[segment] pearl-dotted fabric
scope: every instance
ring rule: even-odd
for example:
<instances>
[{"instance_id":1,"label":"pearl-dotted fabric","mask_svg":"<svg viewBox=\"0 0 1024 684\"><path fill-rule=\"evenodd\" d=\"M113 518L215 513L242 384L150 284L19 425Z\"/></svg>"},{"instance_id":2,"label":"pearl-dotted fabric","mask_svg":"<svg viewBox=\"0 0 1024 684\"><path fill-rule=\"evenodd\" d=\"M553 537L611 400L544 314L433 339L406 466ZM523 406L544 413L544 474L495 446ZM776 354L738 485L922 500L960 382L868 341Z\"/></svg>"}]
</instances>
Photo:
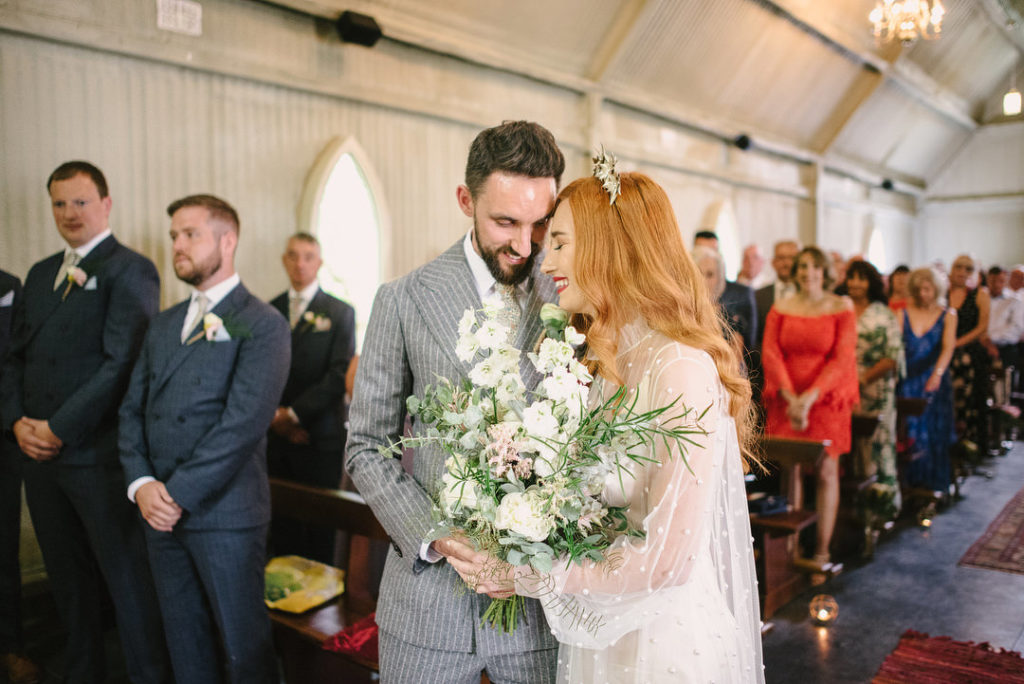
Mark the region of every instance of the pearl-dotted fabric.
<instances>
[{"instance_id":1,"label":"pearl-dotted fabric","mask_svg":"<svg viewBox=\"0 0 1024 684\"><path fill-rule=\"evenodd\" d=\"M669 453L661 443L654 451L639 449L657 462L630 467L634 478L609 478L604 495L615 504L628 503L630 522L647 533L645 539L618 539L612 547L612 563L557 566L542 585L534 580L532 593L540 599L551 627L560 642L559 683L621 682L763 682L759 611L752 544L736 428L728 409L728 398L709 354L668 339L638 321L620 332L618 370L639 413L679 401L665 416L675 424L700 425L708 434L691 436L696 445L689 445L683 458L676 446ZM593 402L611 396L618 388L598 378L590 394ZM688 417L678 417L683 406L693 409ZM530 589L530 578L520 579L521 589Z\"/></svg>"}]
</instances>

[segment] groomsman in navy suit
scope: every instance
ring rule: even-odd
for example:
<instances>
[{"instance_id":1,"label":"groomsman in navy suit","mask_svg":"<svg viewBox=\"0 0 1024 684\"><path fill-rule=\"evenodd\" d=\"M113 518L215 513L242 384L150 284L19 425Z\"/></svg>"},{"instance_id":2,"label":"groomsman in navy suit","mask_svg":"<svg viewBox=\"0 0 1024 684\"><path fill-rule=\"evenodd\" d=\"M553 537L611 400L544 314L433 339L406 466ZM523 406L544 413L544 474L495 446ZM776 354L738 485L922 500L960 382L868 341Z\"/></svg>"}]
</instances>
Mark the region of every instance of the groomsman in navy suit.
<instances>
[{"instance_id":1,"label":"groomsman in navy suit","mask_svg":"<svg viewBox=\"0 0 1024 684\"><path fill-rule=\"evenodd\" d=\"M66 664L68 683L102 682L105 675L100 572L109 587L129 673L132 682L167 682L170 673L153 584L146 555L141 524L133 507L124 497L124 479L117 452L117 410L149 322L158 309L159 277L151 261L119 244L107 226L112 203L103 174L94 165L76 160L57 167L47 182L55 222L67 248L34 265L27 276L21 304L17 307L11 348L0 381L0 412L5 432L13 435L22 452L27 503L53 591L68 632Z\"/></svg>"},{"instance_id":2,"label":"groomsman in navy suit","mask_svg":"<svg viewBox=\"0 0 1024 684\"><path fill-rule=\"evenodd\" d=\"M290 353L290 334L286 320L270 306L256 298L241 283L233 262L239 235L238 215L228 203L212 195L195 195L173 202L168 208L176 277L193 286L191 297L159 314L151 325L121 409L120 453L128 484L128 497L137 504L146 523L145 532L176 681L180 684L269 684L277 680L268 616L263 602L266 535L271 511L266 466L266 435L287 378Z\"/></svg>"},{"instance_id":3,"label":"groomsman in navy suit","mask_svg":"<svg viewBox=\"0 0 1024 684\"><path fill-rule=\"evenodd\" d=\"M13 684L25 684L37 682L41 676L38 667L22 654L23 643L21 625L21 576L19 560L19 539L20 535L22 471L21 458L16 446L7 440L0 440L0 671L6 672L9 681ZM19 278L0 270L0 363L1 365L9 347L15 307L20 304L22 287Z\"/></svg>"},{"instance_id":4,"label":"groomsman in navy suit","mask_svg":"<svg viewBox=\"0 0 1024 684\"><path fill-rule=\"evenodd\" d=\"M340 486L346 436L346 375L355 350L355 313L352 307L320 289L317 278L322 261L320 243L309 233L297 233L289 239L282 259L291 287L270 302L290 321L292 354L289 376L271 427L268 445L268 465L271 476L320 487L335 488ZM329 564L333 563L335 530L295 524L285 520L274 520L271 531L271 542L274 554L296 554Z\"/></svg>"}]
</instances>

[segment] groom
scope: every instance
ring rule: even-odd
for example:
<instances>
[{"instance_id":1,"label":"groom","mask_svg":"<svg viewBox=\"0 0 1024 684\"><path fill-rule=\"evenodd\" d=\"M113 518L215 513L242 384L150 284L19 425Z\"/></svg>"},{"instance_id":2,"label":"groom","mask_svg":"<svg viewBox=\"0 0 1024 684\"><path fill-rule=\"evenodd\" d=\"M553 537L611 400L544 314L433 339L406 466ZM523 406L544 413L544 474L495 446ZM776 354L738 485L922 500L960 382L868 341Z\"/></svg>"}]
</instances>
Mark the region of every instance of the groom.
<instances>
[{"instance_id":1,"label":"groom","mask_svg":"<svg viewBox=\"0 0 1024 684\"><path fill-rule=\"evenodd\" d=\"M557 644L547 628L539 602L528 599L525 618L513 635L479 625L490 597L457 588L465 580L471 583L485 557L452 536L425 544L432 529L431 502L436 495L446 456L434 447L415 450L410 475L398 460L377 451L401 437L406 415L406 398L443 378L459 379L471 370L455 354L458 321L466 309L480 309L482 298L500 296L522 312L514 345L531 350L541 332L539 308L556 297L552 280L540 272L540 252L565 162L550 132L537 124L517 120L480 132L470 147L464 183L455 192L460 209L473 220L473 229L434 261L379 289L371 312L353 394L346 466L354 482L394 541L385 566L378 610L381 680L387 684L412 683L477 684L484 669L492 682L554 682ZM521 367L528 389L539 381L524 353Z\"/></svg>"}]
</instances>

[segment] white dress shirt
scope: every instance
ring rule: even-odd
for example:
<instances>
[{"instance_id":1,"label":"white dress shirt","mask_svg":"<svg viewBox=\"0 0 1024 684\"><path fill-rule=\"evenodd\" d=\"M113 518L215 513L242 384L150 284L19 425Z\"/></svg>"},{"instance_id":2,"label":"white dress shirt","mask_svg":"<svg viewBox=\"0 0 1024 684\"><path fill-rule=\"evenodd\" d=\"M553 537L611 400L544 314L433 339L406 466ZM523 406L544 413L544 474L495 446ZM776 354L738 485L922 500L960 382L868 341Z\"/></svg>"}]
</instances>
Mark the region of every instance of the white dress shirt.
<instances>
[{"instance_id":1,"label":"white dress shirt","mask_svg":"<svg viewBox=\"0 0 1024 684\"><path fill-rule=\"evenodd\" d=\"M993 343L999 346L1018 343L1024 333L1024 301L1004 288L1002 294L991 298L988 334Z\"/></svg>"},{"instance_id":2,"label":"white dress shirt","mask_svg":"<svg viewBox=\"0 0 1024 684\"><path fill-rule=\"evenodd\" d=\"M300 321L302 316L308 308L312 300L319 290L319 285L318 281L314 279L312 283L300 291L296 291L293 287L288 287L288 296L289 308L295 296L302 300L302 305L297 317Z\"/></svg>"},{"instance_id":3,"label":"white dress shirt","mask_svg":"<svg viewBox=\"0 0 1024 684\"><path fill-rule=\"evenodd\" d=\"M84 245L74 248L66 246L64 251L66 256L70 251L77 253L80 259L83 259L101 242L112 235L112 230L108 226L108 228L96 236Z\"/></svg>"},{"instance_id":4,"label":"white dress shirt","mask_svg":"<svg viewBox=\"0 0 1024 684\"><path fill-rule=\"evenodd\" d=\"M211 311L221 301L240 283L240 276L236 273L225 280L213 286L202 292L207 298L207 312ZM200 291L192 288L189 305L183 326L182 336L187 335L191 330L185 329L194 318L198 307L197 296ZM135 494L141 486L157 479L151 476L142 476L131 482L126 493L131 502L135 504Z\"/></svg>"}]
</instances>

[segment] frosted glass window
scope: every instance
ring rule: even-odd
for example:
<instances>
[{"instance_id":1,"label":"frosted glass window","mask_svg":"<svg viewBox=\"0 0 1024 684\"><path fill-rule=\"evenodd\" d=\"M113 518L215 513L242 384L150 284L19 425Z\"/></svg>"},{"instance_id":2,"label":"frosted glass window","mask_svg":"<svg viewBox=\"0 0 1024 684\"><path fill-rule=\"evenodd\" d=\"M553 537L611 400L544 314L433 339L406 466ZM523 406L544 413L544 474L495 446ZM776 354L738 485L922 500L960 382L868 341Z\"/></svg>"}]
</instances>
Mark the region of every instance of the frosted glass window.
<instances>
[{"instance_id":1,"label":"frosted glass window","mask_svg":"<svg viewBox=\"0 0 1024 684\"><path fill-rule=\"evenodd\" d=\"M890 267L885 244L881 231L878 227L874 227L871 231L868 243L866 259L877 268L880 273L888 273Z\"/></svg>"},{"instance_id":2,"label":"frosted glass window","mask_svg":"<svg viewBox=\"0 0 1024 684\"><path fill-rule=\"evenodd\" d=\"M741 266L742 253L735 215L730 201L724 201L719 212L713 229L719 239L719 250L725 262L726 278L731 281L735 280Z\"/></svg>"},{"instance_id":3,"label":"frosted glass window","mask_svg":"<svg viewBox=\"0 0 1024 684\"><path fill-rule=\"evenodd\" d=\"M322 248L323 265L317 277L323 290L347 302L355 308L357 328L357 350L361 345L375 294L384 277L383 266L389 229L386 212L380 200L380 187L361 149L352 138L336 138L322 151L307 179L299 209L299 226L318 237Z\"/></svg>"}]
</instances>

